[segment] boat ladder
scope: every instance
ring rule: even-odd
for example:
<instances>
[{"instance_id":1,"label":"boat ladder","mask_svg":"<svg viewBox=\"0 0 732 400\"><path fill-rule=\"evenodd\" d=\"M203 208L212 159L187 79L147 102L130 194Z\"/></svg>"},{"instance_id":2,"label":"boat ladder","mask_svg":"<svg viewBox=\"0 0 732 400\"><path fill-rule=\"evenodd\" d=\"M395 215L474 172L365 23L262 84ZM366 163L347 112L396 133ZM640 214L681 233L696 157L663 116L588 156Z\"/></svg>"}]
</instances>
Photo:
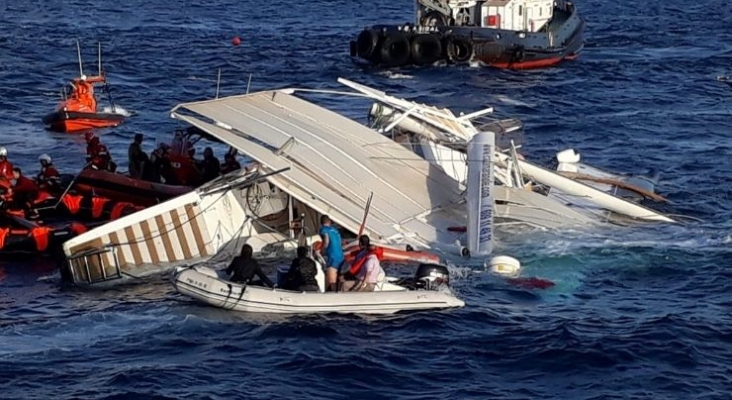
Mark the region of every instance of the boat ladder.
<instances>
[{"instance_id":1,"label":"boat ladder","mask_svg":"<svg viewBox=\"0 0 732 400\"><path fill-rule=\"evenodd\" d=\"M122 278L122 272L119 265L119 261L114 247L104 247L92 249L75 254L67 258L67 262L74 282L79 283L93 284ZM111 258L112 262L108 263Z\"/></svg>"}]
</instances>

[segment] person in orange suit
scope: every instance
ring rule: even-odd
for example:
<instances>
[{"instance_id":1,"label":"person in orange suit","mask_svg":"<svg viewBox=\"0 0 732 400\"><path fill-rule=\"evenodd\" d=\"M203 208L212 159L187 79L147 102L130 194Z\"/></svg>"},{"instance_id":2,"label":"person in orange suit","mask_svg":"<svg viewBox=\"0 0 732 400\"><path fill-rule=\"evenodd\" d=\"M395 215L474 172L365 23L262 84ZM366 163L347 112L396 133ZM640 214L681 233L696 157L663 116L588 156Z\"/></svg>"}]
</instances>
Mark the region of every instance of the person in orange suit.
<instances>
[{"instance_id":1,"label":"person in orange suit","mask_svg":"<svg viewBox=\"0 0 732 400\"><path fill-rule=\"evenodd\" d=\"M9 180L13 180L13 166L11 162L7 158L7 149L3 147L0 147L0 175L5 176Z\"/></svg>"}]
</instances>

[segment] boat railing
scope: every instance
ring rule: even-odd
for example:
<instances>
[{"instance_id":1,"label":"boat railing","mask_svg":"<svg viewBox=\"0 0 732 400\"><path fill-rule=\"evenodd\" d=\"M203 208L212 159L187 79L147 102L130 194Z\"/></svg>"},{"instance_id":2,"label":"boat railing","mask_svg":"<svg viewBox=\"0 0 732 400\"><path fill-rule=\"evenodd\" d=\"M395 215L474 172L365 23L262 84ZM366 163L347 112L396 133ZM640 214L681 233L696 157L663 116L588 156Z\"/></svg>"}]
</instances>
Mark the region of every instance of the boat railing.
<instances>
[{"instance_id":1,"label":"boat railing","mask_svg":"<svg viewBox=\"0 0 732 400\"><path fill-rule=\"evenodd\" d=\"M122 272L119 265L119 260L114 247L104 247L87 250L67 257L67 262L71 272L72 278L75 283L86 283L90 285L98 283L122 278ZM111 255L112 263L109 265L107 255ZM112 269L111 273L108 272L108 266Z\"/></svg>"}]
</instances>

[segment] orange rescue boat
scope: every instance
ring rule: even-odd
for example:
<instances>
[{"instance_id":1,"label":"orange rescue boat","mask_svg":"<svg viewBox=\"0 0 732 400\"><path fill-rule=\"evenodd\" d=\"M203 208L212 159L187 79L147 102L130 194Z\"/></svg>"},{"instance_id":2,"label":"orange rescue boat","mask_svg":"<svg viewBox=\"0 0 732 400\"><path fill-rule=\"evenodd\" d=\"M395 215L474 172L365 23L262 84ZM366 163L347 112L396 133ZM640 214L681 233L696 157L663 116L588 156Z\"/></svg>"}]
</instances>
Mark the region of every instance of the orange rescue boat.
<instances>
[{"instance_id":1,"label":"orange rescue boat","mask_svg":"<svg viewBox=\"0 0 732 400\"><path fill-rule=\"evenodd\" d=\"M71 93L67 96L64 89L64 100L59 103L54 112L50 113L43 117L43 123L49 126L50 130L72 133L98 128L116 127L126 119L124 114L116 112L116 108L113 102L105 76L101 69L101 46L99 52L99 71L97 76L87 76L83 74L80 51L77 42L77 48L79 55L80 76L72 80L71 84L72 88ZM94 91L95 85L103 87L107 93L112 112L98 110L98 106Z\"/></svg>"}]
</instances>

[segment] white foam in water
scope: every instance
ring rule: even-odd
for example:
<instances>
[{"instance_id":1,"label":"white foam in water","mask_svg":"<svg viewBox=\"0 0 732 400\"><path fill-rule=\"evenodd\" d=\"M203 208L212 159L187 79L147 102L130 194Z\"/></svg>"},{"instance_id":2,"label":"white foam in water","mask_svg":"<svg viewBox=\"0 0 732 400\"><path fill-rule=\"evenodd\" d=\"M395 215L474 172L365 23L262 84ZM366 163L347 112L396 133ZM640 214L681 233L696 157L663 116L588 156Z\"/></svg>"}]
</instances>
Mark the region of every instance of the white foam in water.
<instances>
[{"instance_id":1,"label":"white foam in water","mask_svg":"<svg viewBox=\"0 0 732 400\"><path fill-rule=\"evenodd\" d=\"M495 95L495 99L505 104L519 106L532 107L536 106L522 101L510 98L504 95Z\"/></svg>"},{"instance_id":2,"label":"white foam in water","mask_svg":"<svg viewBox=\"0 0 732 400\"><path fill-rule=\"evenodd\" d=\"M132 115L132 113L128 111L124 108L120 106L116 105L114 108L109 106L105 107L104 106L103 112L106 113L112 113L125 116L128 117Z\"/></svg>"},{"instance_id":3,"label":"white foam in water","mask_svg":"<svg viewBox=\"0 0 732 400\"><path fill-rule=\"evenodd\" d=\"M412 75L403 74L390 71L391 70L387 70L380 73L390 79L413 79Z\"/></svg>"}]
</instances>

